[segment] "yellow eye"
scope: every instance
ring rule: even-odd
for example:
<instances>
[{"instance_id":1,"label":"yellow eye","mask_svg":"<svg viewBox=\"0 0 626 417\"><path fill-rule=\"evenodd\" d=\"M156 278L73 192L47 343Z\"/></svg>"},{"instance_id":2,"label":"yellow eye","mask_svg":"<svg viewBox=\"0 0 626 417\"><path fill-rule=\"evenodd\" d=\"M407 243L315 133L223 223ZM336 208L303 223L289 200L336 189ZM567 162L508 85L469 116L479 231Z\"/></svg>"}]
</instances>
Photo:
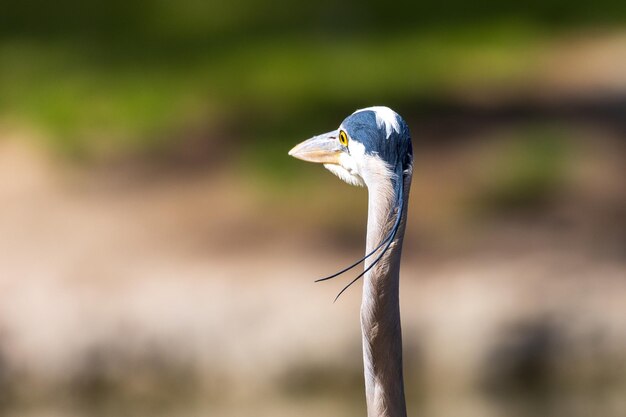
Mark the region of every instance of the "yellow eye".
<instances>
[{"instance_id":1,"label":"yellow eye","mask_svg":"<svg viewBox=\"0 0 626 417\"><path fill-rule=\"evenodd\" d=\"M346 131L341 130L339 133L339 141L342 145L347 147L348 143L348 138L346 133L344 132Z\"/></svg>"}]
</instances>

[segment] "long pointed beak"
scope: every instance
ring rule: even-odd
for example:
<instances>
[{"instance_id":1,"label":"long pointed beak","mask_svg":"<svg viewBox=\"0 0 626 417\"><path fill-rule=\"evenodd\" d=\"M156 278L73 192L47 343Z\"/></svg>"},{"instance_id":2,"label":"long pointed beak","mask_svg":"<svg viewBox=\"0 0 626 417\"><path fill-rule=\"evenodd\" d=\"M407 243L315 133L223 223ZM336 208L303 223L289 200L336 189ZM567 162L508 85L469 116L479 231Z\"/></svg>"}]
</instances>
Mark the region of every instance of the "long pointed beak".
<instances>
[{"instance_id":1,"label":"long pointed beak","mask_svg":"<svg viewBox=\"0 0 626 417\"><path fill-rule=\"evenodd\" d=\"M289 155L302 160L310 162L328 164L339 164L339 157L342 151L341 146L337 138L340 131L336 130L309 139L297 145L289 151Z\"/></svg>"}]
</instances>

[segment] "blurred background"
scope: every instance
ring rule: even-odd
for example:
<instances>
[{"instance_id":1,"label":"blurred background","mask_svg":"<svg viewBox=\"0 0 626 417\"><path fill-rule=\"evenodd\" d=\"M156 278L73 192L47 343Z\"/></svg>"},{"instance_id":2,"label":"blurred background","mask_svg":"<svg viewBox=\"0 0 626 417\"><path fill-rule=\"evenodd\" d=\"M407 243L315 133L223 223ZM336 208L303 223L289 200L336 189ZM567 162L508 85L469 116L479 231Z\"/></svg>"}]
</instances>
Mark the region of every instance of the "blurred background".
<instances>
[{"instance_id":1,"label":"blurred background","mask_svg":"<svg viewBox=\"0 0 626 417\"><path fill-rule=\"evenodd\" d=\"M415 152L415 169L404 250L401 295L409 415L432 417L625 416L626 400L626 4L623 0L506 2L498 1L305 2L242 0L223 2L143 0L76 1L4 0L0 22L0 416L365 416L359 326L360 283L332 302L349 277L318 284L312 281L350 263L364 252L366 191L345 185L320 167L290 159L286 151L303 139L333 129L357 107L389 105L409 121Z\"/></svg>"}]
</instances>

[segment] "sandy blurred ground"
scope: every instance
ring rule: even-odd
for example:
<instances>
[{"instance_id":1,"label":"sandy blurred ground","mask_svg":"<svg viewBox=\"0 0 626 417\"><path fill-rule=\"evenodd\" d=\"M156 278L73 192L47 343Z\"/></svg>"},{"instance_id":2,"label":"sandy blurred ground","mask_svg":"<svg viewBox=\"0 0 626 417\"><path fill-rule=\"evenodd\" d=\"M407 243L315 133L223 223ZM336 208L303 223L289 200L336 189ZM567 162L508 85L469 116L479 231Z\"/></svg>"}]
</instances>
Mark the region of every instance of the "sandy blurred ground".
<instances>
[{"instance_id":1,"label":"sandy blurred ground","mask_svg":"<svg viewBox=\"0 0 626 417\"><path fill-rule=\"evenodd\" d=\"M219 173L130 177L113 169L70 168L29 146L28 141L6 140L0 144L0 396L9 415L224 415L297 415L363 414L358 313L360 287L356 286L333 305L332 300L343 283L313 284L312 280L359 256L359 246L338 244L327 228L313 232L294 215L280 222L267 213L286 203L278 199L273 207L254 199L243 178ZM450 236L450 223L456 216L438 213L442 201L454 203L464 191L455 189L456 179L474 172L485 156L475 157L476 145L452 152L425 149L417 158L419 175L415 179L402 275L402 303L409 406L425 415L478 416L516 415L621 416L626 412L626 267L623 242L623 156L619 142L605 138L579 148L575 175L557 204L543 217L475 225ZM346 200L328 198L329 211L336 211ZM442 242L430 244L422 239L443 234ZM39 409L36 404L57 404Z\"/></svg>"}]
</instances>

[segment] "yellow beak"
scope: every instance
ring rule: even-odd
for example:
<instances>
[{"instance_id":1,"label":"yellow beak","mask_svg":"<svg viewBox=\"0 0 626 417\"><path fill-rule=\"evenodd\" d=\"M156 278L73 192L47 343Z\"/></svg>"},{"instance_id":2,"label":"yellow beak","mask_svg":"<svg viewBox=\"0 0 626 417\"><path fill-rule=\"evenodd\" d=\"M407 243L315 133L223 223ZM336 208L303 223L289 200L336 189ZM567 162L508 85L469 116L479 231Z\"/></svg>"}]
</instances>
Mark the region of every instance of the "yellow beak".
<instances>
[{"instance_id":1,"label":"yellow beak","mask_svg":"<svg viewBox=\"0 0 626 417\"><path fill-rule=\"evenodd\" d=\"M289 155L302 160L310 162L328 164L339 164L339 158L342 151L342 148L337 138L340 131L336 130L309 139L297 145L289 151Z\"/></svg>"}]
</instances>

